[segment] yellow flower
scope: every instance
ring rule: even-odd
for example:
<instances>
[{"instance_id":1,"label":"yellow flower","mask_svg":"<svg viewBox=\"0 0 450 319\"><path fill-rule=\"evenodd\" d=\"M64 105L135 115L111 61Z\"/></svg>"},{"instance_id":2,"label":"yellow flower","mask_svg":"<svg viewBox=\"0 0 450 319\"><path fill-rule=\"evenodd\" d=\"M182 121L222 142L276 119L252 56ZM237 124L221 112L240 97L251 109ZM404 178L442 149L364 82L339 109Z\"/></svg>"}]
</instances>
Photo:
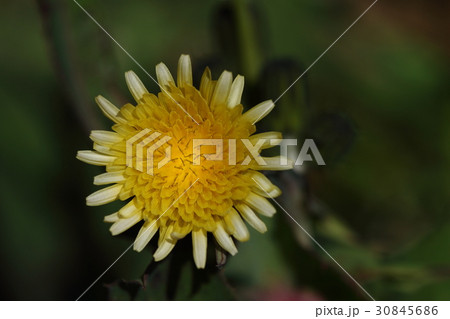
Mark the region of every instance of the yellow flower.
<instances>
[{"instance_id":1,"label":"yellow flower","mask_svg":"<svg viewBox=\"0 0 450 319\"><path fill-rule=\"evenodd\" d=\"M106 166L106 173L94 177L94 185L114 184L87 196L87 206L104 205L117 199L130 201L117 212L105 217L105 221L113 223L110 229L112 235L118 235L143 220L142 226L134 243L134 250L141 251L159 230L158 247L154 254L155 261L162 260L171 252L177 241L191 233L193 243L193 256L197 268L205 268L207 245L207 232L212 233L219 245L233 256L238 252L232 237L240 241L249 240L249 233L243 219L262 234L268 229L255 213L270 217L277 211L266 198L277 196L282 192L257 170L279 170L292 168L292 164L284 165L280 164L281 157L259 157L259 150L273 146L269 140L281 140L281 134L277 132L255 133L255 124L275 107L272 101L264 101L243 114L241 99L245 78L239 74L234 80L230 72L224 71L216 82L212 80L210 70L206 69L202 77L199 90L193 86L190 56L182 55L179 60L176 84L165 64L161 63L155 67L161 91L157 96L149 93L135 73L128 71L125 76L128 87L137 105L127 104L119 109L100 95L95 100L105 115L115 123L110 131L92 131L90 138L94 141L94 151L79 151L76 158L89 164ZM203 145L199 154L194 145L198 140L223 141L222 145ZM151 153L146 152L152 144L148 141L155 142ZM249 150L257 148L257 156ZM130 153L130 148L135 147L136 151ZM167 150L171 151L167 162ZM156 165L166 160L165 165Z\"/></svg>"}]
</instances>

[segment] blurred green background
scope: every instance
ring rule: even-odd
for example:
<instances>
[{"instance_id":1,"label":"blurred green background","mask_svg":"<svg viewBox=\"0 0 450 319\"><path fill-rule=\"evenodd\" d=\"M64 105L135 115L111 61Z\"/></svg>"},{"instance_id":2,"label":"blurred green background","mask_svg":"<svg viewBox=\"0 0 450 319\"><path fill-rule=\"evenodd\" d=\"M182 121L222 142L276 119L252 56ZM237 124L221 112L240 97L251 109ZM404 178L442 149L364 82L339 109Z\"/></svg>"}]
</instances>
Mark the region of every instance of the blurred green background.
<instances>
[{"instance_id":1,"label":"blurred green background","mask_svg":"<svg viewBox=\"0 0 450 319\"><path fill-rule=\"evenodd\" d=\"M450 94L448 1L379 1L278 103L273 113L261 122L260 129L283 131L286 137L314 138L327 166L308 165L301 170L270 175L284 190L280 203L377 300L450 300ZM77 150L90 149L89 130L110 127L93 101L99 93L120 105L132 99L126 88L123 73L132 68L155 93L158 87L114 44L72 0L4 1L0 15L2 48L0 52L1 148L0 210L1 299L74 300L131 244L131 235L113 238L102 218L119 207L118 203L95 208L85 206L85 197L96 189L91 180L103 169L86 165L74 159ZM154 66L163 60L174 73L179 54L189 53L194 63L196 84L202 69L209 64L216 79L223 68L246 76L245 103L248 107L267 98L276 99L372 2L327 0L269 1L79 1L147 71L154 75ZM218 271L210 259L208 271L193 270L190 239L184 240L164 263L150 264L153 247L139 254L130 250L81 299L92 299L368 300L367 296L281 210L272 220L264 219L270 231L263 235L252 231L250 241L239 245L239 253ZM140 286L141 275L147 286Z\"/></svg>"}]
</instances>

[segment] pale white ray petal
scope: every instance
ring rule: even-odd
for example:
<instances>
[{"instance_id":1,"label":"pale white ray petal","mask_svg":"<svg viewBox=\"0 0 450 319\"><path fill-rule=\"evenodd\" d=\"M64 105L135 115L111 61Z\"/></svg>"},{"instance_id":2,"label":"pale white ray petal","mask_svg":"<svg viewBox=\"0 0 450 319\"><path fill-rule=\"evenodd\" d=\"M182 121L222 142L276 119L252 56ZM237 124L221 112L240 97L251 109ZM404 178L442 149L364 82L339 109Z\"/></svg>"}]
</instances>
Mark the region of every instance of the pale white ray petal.
<instances>
[{"instance_id":1,"label":"pale white ray petal","mask_svg":"<svg viewBox=\"0 0 450 319\"><path fill-rule=\"evenodd\" d=\"M76 158L84 162L92 165L96 165L100 166L109 164L115 161L117 157L101 154L100 153L93 151L88 150L84 151L78 151L77 154Z\"/></svg>"},{"instance_id":2,"label":"pale white ray petal","mask_svg":"<svg viewBox=\"0 0 450 319\"><path fill-rule=\"evenodd\" d=\"M242 242L248 240L250 236L247 228L245 224L240 216L234 208L233 207L225 217L225 221L228 227L233 229L232 235L238 240Z\"/></svg>"},{"instance_id":3,"label":"pale white ray petal","mask_svg":"<svg viewBox=\"0 0 450 319\"><path fill-rule=\"evenodd\" d=\"M118 133L110 131L100 130L93 130L90 135L90 139L95 142L100 144L109 145L117 143L122 141L123 137L118 134Z\"/></svg>"},{"instance_id":4,"label":"pale white ray petal","mask_svg":"<svg viewBox=\"0 0 450 319\"><path fill-rule=\"evenodd\" d=\"M119 171L109 172L98 175L94 177L94 185L104 185L108 184L117 183L125 181L125 177L124 176L125 170L121 170Z\"/></svg>"},{"instance_id":5,"label":"pale white ray petal","mask_svg":"<svg viewBox=\"0 0 450 319\"><path fill-rule=\"evenodd\" d=\"M86 205L89 206L97 206L109 203L117 199L118 196L123 186L123 185L119 184L115 184L117 185L110 186L97 191L93 193L86 198Z\"/></svg>"},{"instance_id":6,"label":"pale white ray petal","mask_svg":"<svg viewBox=\"0 0 450 319\"><path fill-rule=\"evenodd\" d=\"M113 150L109 147L102 144L99 144L94 142L93 145L93 149L99 153L104 154L102 155L117 156L118 154L119 153L115 150Z\"/></svg>"},{"instance_id":7,"label":"pale white ray petal","mask_svg":"<svg viewBox=\"0 0 450 319\"><path fill-rule=\"evenodd\" d=\"M96 102L102 111L105 115L107 117L111 120L116 123L124 123L125 121L124 119L117 116L119 109L107 99L100 95L95 98Z\"/></svg>"},{"instance_id":8,"label":"pale white ray petal","mask_svg":"<svg viewBox=\"0 0 450 319\"><path fill-rule=\"evenodd\" d=\"M211 108L213 108L217 105L221 104L226 103L230 89L232 81L232 73L228 71L224 71L219 78L216 84L214 92L212 96L211 102L210 104Z\"/></svg>"},{"instance_id":9,"label":"pale white ray petal","mask_svg":"<svg viewBox=\"0 0 450 319\"><path fill-rule=\"evenodd\" d=\"M119 220L119 217L117 212L112 214L111 214L104 217L104 222L113 223Z\"/></svg>"},{"instance_id":10,"label":"pale white ray petal","mask_svg":"<svg viewBox=\"0 0 450 319\"><path fill-rule=\"evenodd\" d=\"M250 192L248 196L244 199L244 202L248 205L255 211L261 214L268 217L272 217L276 212L276 210L269 201L265 198L261 196L254 193Z\"/></svg>"},{"instance_id":11,"label":"pale white ray petal","mask_svg":"<svg viewBox=\"0 0 450 319\"><path fill-rule=\"evenodd\" d=\"M192 232L193 250L193 255L195 263L198 269L202 269L205 268L206 263L207 251L207 234L205 230L203 229L199 229L197 230L193 230Z\"/></svg>"},{"instance_id":12,"label":"pale white ray petal","mask_svg":"<svg viewBox=\"0 0 450 319\"><path fill-rule=\"evenodd\" d=\"M265 163L265 165L257 165L257 169L264 170L288 170L293 168L294 164L294 162L284 156L276 156L274 157L261 157L261 158Z\"/></svg>"},{"instance_id":13,"label":"pale white ray petal","mask_svg":"<svg viewBox=\"0 0 450 319\"><path fill-rule=\"evenodd\" d=\"M134 215L139 214L141 213L141 209L137 208L134 200L132 200L129 202L121 208L118 212L120 217L123 218L129 218L133 216Z\"/></svg>"},{"instance_id":14,"label":"pale white ray petal","mask_svg":"<svg viewBox=\"0 0 450 319\"><path fill-rule=\"evenodd\" d=\"M142 82L136 74L132 71L127 71L125 74L126 81L128 88L136 102L138 102L142 99L143 95L148 93L148 91Z\"/></svg>"},{"instance_id":15,"label":"pale white ray petal","mask_svg":"<svg viewBox=\"0 0 450 319\"><path fill-rule=\"evenodd\" d=\"M245 81L243 76L242 75L238 75L234 80L231 86L227 101L227 107L231 109L240 104L241 103L241 99L244 87L244 83Z\"/></svg>"},{"instance_id":16,"label":"pale white ray petal","mask_svg":"<svg viewBox=\"0 0 450 319\"><path fill-rule=\"evenodd\" d=\"M262 102L252 108L242 115L243 119L248 121L253 124L254 124L259 121L267 115L273 109L275 105L272 100L268 100L263 102Z\"/></svg>"},{"instance_id":17,"label":"pale white ray petal","mask_svg":"<svg viewBox=\"0 0 450 319\"><path fill-rule=\"evenodd\" d=\"M215 230L213 234L216 239L216 240L221 247L227 251L232 255L234 255L237 253L237 249L232 239L226 231L221 223L218 223Z\"/></svg>"},{"instance_id":18,"label":"pale white ray petal","mask_svg":"<svg viewBox=\"0 0 450 319\"><path fill-rule=\"evenodd\" d=\"M266 226L256 215L250 207L245 204L238 204L237 203L236 208L240 213L243 218L255 229L259 232L263 233L267 231L267 227Z\"/></svg>"},{"instance_id":19,"label":"pale white ray petal","mask_svg":"<svg viewBox=\"0 0 450 319\"><path fill-rule=\"evenodd\" d=\"M158 246L161 245L164 240L169 240L167 241L171 242L177 239L170 238L173 232L173 223L170 224L170 225L161 228L159 233Z\"/></svg>"},{"instance_id":20,"label":"pale white ray petal","mask_svg":"<svg viewBox=\"0 0 450 319\"><path fill-rule=\"evenodd\" d=\"M252 186L252 191L262 196L267 197L273 198L278 196L281 194L281 190L275 185L263 174L259 172L255 171L254 171L250 173L250 177L254 180L256 184Z\"/></svg>"},{"instance_id":21,"label":"pale white ray petal","mask_svg":"<svg viewBox=\"0 0 450 319\"><path fill-rule=\"evenodd\" d=\"M170 238L174 240L180 240L184 238L189 233L182 233L173 231L170 235Z\"/></svg>"},{"instance_id":22,"label":"pale white ray petal","mask_svg":"<svg viewBox=\"0 0 450 319\"><path fill-rule=\"evenodd\" d=\"M146 221L142 227L141 228L135 240L133 247L134 250L139 252L142 251L149 242L151 240L158 230L158 228L156 220L152 220L150 221Z\"/></svg>"},{"instance_id":23,"label":"pale white ray petal","mask_svg":"<svg viewBox=\"0 0 450 319\"><path fill-rule=\"evenodd\" d=\"M184 54L180 56L178 64L177 80L177 84L179 88L183 88L185 84L191 85L193 84L192 77L192 71L191 60L189 55L184 55Z\"/></svg>"},{"instance_id":24,"label":"pale white ray petal","mask_svg":"<svg viewBox=\"0 0 450 319\"><path fill-rule=\"evenodd\" d=\"M282 192L281 191L278 187L274 186L274 187L272 190L268 191L267 192L263 190L258 186L252 186L252 191L257 194L264 197L269 198L275 198L281 195Z\"/></svg>"},{"instance_id":25,"label":"pale white ray petal","mask_svg":"<svg viewBox=\"0 0 450 319\"><path fill-rule=\"evenodd\" d=\"M117 221L110 227L110 231L113 236L117 235L127 230L133 226L137 223L142 220L142 215L140 214L136 214L129 218L125 219L121 218Z\"/></svg>"},{"instance_id":26,"label":"pale white ray petal","mask_svg":"<svg viewBox=\"0 0 450 319\"><path fill-rule=\"evenodd\" d=\"M282 134L279 132L270 131L272 132L265 132L257 134L255 134L249 137L249 141L254 145L255 145L259 142L257 141L263 140L264 142L260 148L261 150L264 149L270 148L280 144L282 140Z\"/></svg>"},{"instance_id":27,"label":"pale white ray petal","mask_svg":"<svg viewBox=\"0 0 450 319\"><path fill-rule=\"evenodd\" d=\"M175 83L173 78L169 70L165 64L161 62L156 67L156 71L157 79L159 84L163 89L167 89L170 88L171 83L173 86Z\"/></svg>"},{"instance_id":28,"label":"pale white ray petal","mask_svg":"<svg viewBox=\"0 0 450 319\"><path fill-rule=\"evenodd\" d=\"M165 258L172 250L175 246L176 242L175 240L163 240L159 245L153 256L155 260L155 261L159 261Z\"/></svg>"}]
</instances>

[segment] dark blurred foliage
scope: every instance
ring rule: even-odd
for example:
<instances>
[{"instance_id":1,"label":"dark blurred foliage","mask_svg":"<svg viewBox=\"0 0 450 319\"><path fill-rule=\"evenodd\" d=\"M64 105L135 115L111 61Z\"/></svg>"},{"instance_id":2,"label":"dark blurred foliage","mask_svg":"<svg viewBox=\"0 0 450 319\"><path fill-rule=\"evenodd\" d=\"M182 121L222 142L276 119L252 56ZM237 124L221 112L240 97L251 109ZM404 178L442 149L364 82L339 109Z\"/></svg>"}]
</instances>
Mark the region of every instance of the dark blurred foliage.
<instances>
[{"instance_id":1,"label":"dark blurred foliage","mask_svg":"<svg viewBox=\"0 0 450 319\"><path fill-rule=\"evenodd\" d=\"M260 130L280 130L289 138L314 138L327 166L306 165L294 171L268 174L284 191L278 202L377 300L450 299L450 218L450 97L448 1L380 1L341 40L278 101L275 110L259 124ZM92 100L99 93L120 105L131 99L124 82L124 72L133 68L153 93L159 89L73 1L39 0L32 2L4 2L1 14L0 95L2 99L0 207L1 299L74 300L130 245L138 229L113 239L102 217L120 207L120 202L96 208L85 207L84 197L97 188L90 181L103 170L76 161L75 151L92 147L88 137L90 129L106 129L110 126ZM174 73L180 53L191 54L197 84L204 66L210 66L216 79L224 68L247 76L243 103L248 107L268 98L276 99L369 5L371 1L300 0L296 1L112 1L79 1L151 75L156 64L163 60ZM212 239L207 270L199 271L193 267L190 239L182 240L167 259L160 263L150 262L155 243L142 253L128 252L84 295L82 299L148 300L364 300L368 298L281 208L273 219L265 219L269 230L264 236L251 230L251 240L239 245L239 253L218 269Z\"/></svg>"}]
</instances>

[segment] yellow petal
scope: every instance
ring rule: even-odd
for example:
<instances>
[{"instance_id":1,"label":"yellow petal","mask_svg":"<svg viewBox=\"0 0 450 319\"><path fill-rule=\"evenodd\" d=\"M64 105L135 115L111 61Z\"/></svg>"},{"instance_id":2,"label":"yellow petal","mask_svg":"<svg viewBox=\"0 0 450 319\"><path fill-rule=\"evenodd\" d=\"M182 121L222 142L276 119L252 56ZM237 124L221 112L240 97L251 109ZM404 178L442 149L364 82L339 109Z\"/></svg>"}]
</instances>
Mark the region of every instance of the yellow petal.
<instances>
[{"instance_id":1,"label":"yellow petal","mask_svg":"<svg viewBox=\"0 0 450 319\"><path fill-rule=\"evenodd\" d=\"M200 92L207 102L209 103L212 95L214 86L213 83L211 76L211 72L209 68L207 67L204 72L201 79L200 88Z\"/></svg>"}]
</instances>

